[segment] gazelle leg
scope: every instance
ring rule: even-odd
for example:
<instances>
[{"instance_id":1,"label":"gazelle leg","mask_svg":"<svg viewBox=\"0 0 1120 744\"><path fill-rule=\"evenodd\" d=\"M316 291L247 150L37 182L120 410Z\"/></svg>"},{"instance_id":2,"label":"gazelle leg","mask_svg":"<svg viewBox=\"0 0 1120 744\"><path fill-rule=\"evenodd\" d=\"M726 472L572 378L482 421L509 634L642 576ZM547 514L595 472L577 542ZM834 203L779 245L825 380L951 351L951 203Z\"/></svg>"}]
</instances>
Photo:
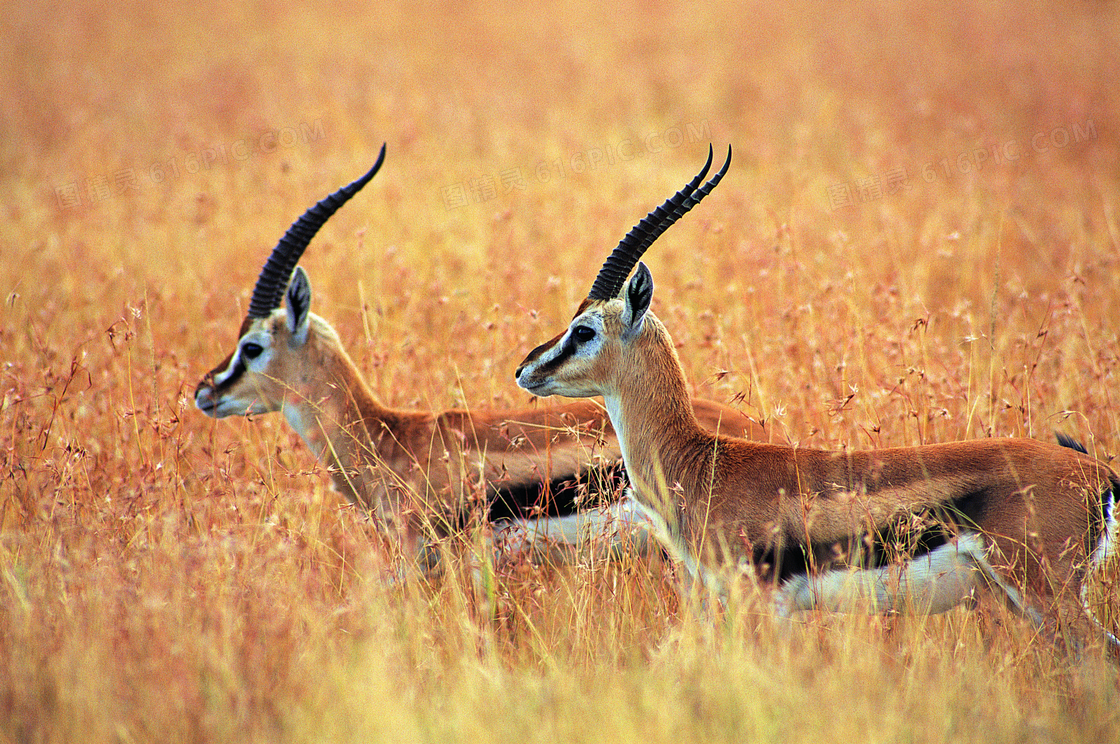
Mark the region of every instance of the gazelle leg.
<instances>
[{"instance_id":1,"label":"gazelle leg","mask_svg":"<svg viewBox=\"0 0 1120 744\"><path fill-rule=\"evenodd\" d=\"M630 497L626 497L605 507L588 510L571 516L510 520L501 524L497 534L508 552L555 558L557 554L556 548L567 549L564 555L581 555L595 559L614 559L624 551L633 550L644 556L651 548L651 523Z\"/></svg>"},{"instance_id":2,"label":"gazelle leg","mask_svg":"<svg viewBox=\"0 0 1120 744\"><path fill-rule=\"evenodd\" d=\"M906 563L871 569L834 570L815 575L800 575L784 583L776 592L773 601L775 613L788 618L793 612L817 609L839 612L865 611L934 614L946 611L972 598L975 591L993 582L1013 600L1017 599L1017 592L996 577L984 556L985 544L979 535L967 534L955 541L939 547Z\"/></svg>"}]
</instances>

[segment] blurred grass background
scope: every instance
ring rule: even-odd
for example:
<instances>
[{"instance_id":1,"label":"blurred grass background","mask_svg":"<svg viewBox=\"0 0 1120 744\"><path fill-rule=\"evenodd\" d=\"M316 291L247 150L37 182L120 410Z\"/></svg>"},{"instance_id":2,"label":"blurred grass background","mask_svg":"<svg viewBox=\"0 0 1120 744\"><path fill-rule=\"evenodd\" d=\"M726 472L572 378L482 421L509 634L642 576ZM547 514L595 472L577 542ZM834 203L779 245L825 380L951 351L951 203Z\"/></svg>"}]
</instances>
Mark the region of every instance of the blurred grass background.
<instances>
[{"instance_id":1,"label":"blurred grass background","mask_svg":"<svg viewBox=\"0 0 1120 744\"><path fill-rule=\"evenodd\" d=\"M478 596L466 568L435 586L386 586L372 527L327 489L325 475L279 418L213 422L192 409L195 382L230 350L260 264L288 224L314 201L364 172L386 141L389 159L376 180L326 226L303 260L315 288L315 310L332 321L374 388L389 405L474 408L525 403L511 375L524 353L565 324L606 254L632 224L696 173L710 143L735 146L733 169L718 190L651 251L656 311L672 330L696 394L737 405L770 426L772 439L816 446L877 447L985 436L1074 434L1104 459L1118 452L1120 121L1120 10L1115 2L877 2L767 4L754 0L681 5L654 2L495 4L317 2L8 4L0 34L0 296L0 741L820 741L1108 741L1120 738L1116 668L1058 657L1014 618L962 610L931 619L812 617L785 629L748 598L717 619L695 617L678 599L673 566L638 560L559 571L519 564L500 568L493 597ZM1096 598L1106 613L1118 607L1109 581Z\"/></svg>"}]
</instances>

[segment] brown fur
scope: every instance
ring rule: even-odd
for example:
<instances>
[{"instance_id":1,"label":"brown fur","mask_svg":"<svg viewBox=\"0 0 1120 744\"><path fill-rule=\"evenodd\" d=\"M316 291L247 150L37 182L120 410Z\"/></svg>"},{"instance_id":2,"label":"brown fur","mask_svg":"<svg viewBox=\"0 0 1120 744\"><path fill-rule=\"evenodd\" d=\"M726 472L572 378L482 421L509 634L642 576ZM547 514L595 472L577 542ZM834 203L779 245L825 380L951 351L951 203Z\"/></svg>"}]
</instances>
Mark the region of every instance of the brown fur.
<instances>
[{"instance_id":1,"label":"brown fur","mask_svg":"<svg viewBox=\"0 0 1120 744\"><path fill-rule=\"evenodd\" d=\"M1002 579L1026 595L1028 606L1041 610L1053 628L1063 622L1087 633L1079 597L1089 571L1092 553L1106 535L1101 495L1120 488L1120 479L1108 465L1073 449L1028 439L993 439L870 451L825 451L759 443L705 432L689 408L685 378L668 332L652 313L645 313L636 332L628 325L629 301L615 300L587 305L570 326L600 329L598 346L584 353L559 349L565 334L531 352L517 372L520 385L541 394L601 395L624 444L623 456L638 500L665 522L667 546L708 579L746 561L775 586L784 577L775 561L792 554L804 562L801 571L816 572L839 565L853 565L867 541L909 530L923 531L934 521L943 526L946 541L963 532L979 532L986 540L988 560Z\"/></svg>"}]
</instances>

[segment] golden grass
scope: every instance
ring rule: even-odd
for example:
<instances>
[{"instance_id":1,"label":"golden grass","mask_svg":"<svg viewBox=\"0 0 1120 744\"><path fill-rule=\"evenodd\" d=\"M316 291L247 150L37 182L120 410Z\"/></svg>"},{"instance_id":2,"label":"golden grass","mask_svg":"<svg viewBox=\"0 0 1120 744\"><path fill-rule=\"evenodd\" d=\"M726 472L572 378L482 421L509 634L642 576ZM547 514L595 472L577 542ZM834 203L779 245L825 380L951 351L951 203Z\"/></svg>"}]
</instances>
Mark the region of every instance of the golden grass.
<instances>
[{"instance_id":1,"label":"golden grass","mask_svg":"<svg viewBox=\"0 0 1120 744\"><path fill-rule=\"evenodd\" d=\"M524 402L511 371L527 350L560 329L624 230L696 172L709 142L735 145L735 164L723 185L648 256L658 285L654 308L671 328L698 394L736 404L773 425L773 438L824 446L885 446L993 435L1075 434L1106 459L1119 449L1120 206L1120 13L1115 2L942 2L623 4L372 5L368 3L73 3L60 13L29 2L7 9L0 37L0 297L0 741L822 741L1110 741L1120 738L1116 667L1061 658L1013 618L992 610L916 619L812 617L785 629L748 599L716 618L694 616L677 598L673 567L636 561L559 572L522 565L500 567L493 596L479 596L466 566L436 586L385 584L372 527L326 489L326 477L279 419L212 422L191 407L195 381L228 351L260 264L287 224L315 200L364 171L387 140L387 167L319 236L306 257L318 311L333 322L378 393L391 405L483 407ZM1119 608L1110 583L1099 592L1103 610Z\"/></svg>"}]
</instances>

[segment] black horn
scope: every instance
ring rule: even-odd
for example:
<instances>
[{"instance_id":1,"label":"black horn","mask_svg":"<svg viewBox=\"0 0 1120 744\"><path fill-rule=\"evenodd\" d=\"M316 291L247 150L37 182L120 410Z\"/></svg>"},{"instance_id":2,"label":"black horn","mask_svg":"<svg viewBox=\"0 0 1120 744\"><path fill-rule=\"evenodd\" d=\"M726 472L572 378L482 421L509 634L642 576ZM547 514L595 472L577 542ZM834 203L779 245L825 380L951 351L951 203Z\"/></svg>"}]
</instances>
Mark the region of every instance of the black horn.
<instances>
[{"instance_id":1,"label":"black horn","mask_svg":"<svg viewBox=\"0 0 1120 744\"><path fill-rule=\"evenodd\" d=\"M708 158L702 170L683 188L650 213L631 229L607 259L596 278L588 297L591 300L608 300L617 296L631 271L651 244L673 224L712 191L725 175L731 162L732 151L729 145L727 158L720 170L709 180L701 185L712 164L713 150L710 145Z\"/></svg>"},{"instance_id":2,"label":"black horn","mask_svg":"<svg viewBox=\"0 0 1120 744\"><path fill-rule=\"evenodd\" d=\"M292 273L308 244L325 222L344 204L368 183L379 170L385 158L386 147L383 143L377 161L365 175L323 199L305 212L287 231L273 250L261 272L253 292L248 313L248 318L265 318L280 305Z\"/></svg>"}]
</instances>

